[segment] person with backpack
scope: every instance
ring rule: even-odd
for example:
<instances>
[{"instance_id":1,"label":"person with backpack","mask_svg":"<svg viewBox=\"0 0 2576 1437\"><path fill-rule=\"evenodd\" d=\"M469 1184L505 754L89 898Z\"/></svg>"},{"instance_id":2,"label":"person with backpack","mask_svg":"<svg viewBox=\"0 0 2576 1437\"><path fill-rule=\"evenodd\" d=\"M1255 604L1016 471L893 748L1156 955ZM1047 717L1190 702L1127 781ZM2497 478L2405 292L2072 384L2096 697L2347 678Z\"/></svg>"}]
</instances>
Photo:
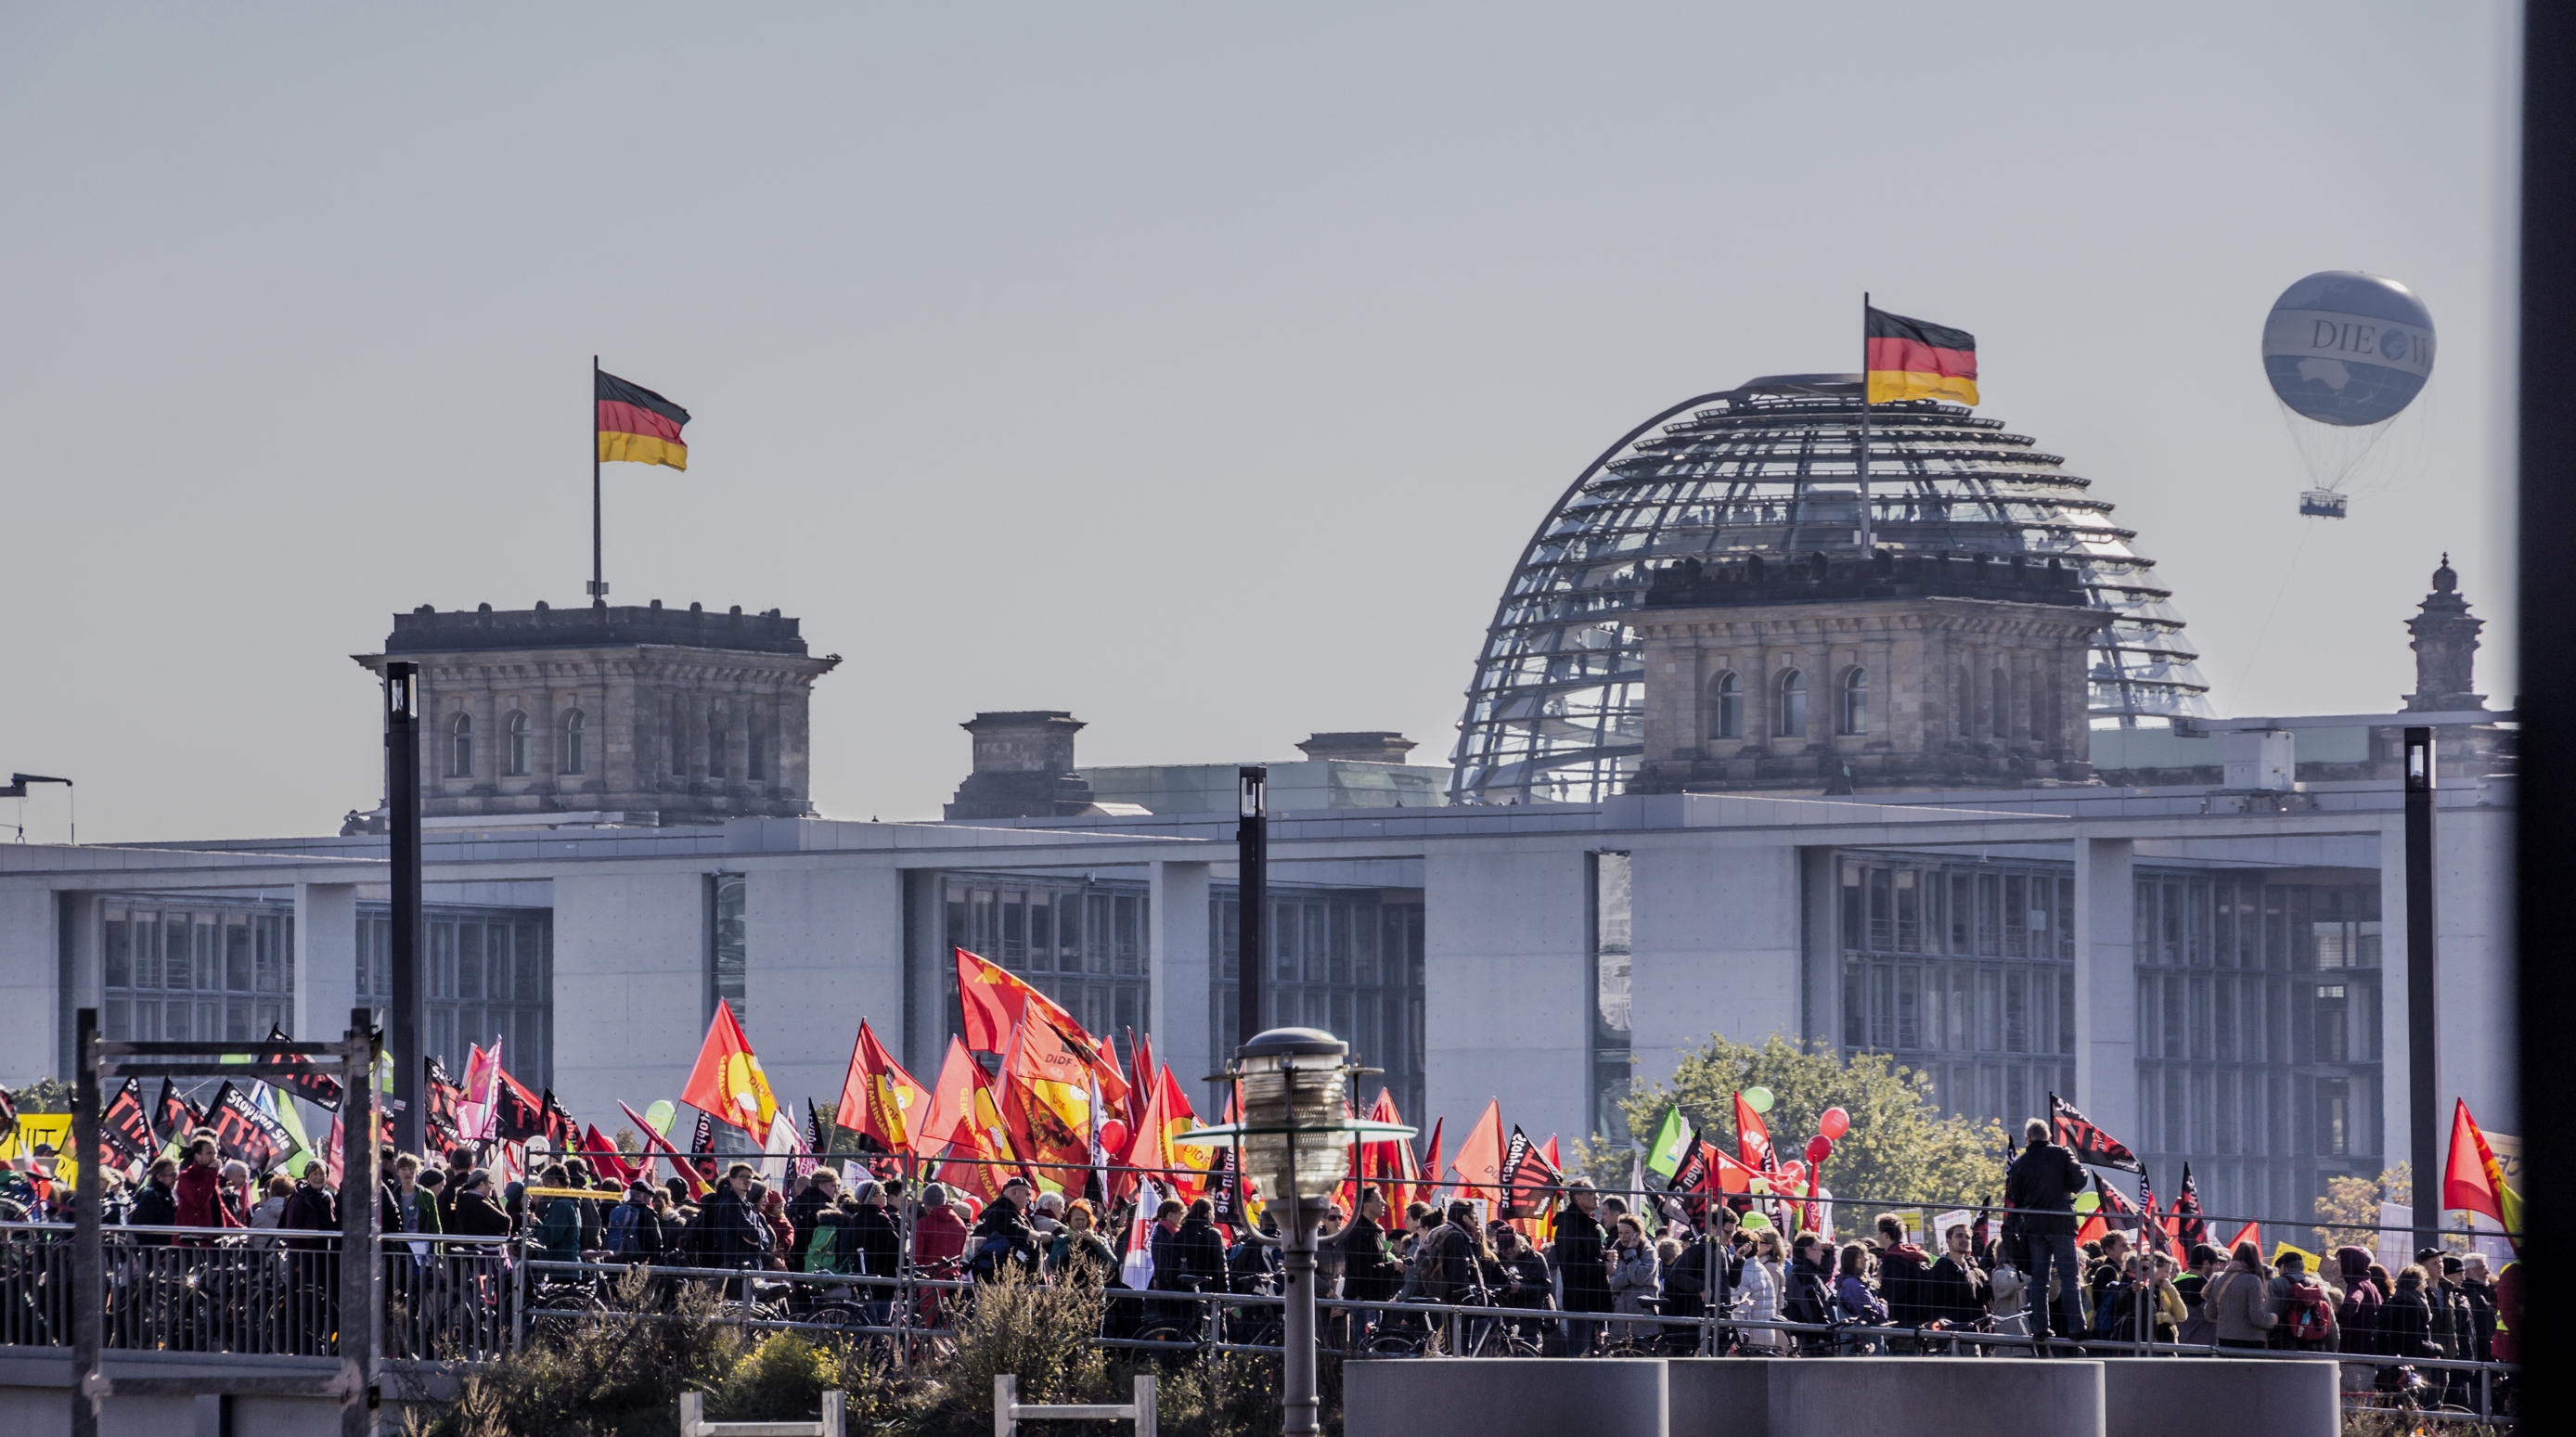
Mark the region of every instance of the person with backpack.
<instances>
[{"instance_id":1,"label":"person with backpack","mask_svg":"<svg viewBox=\"0 0 2576 1437\"><path fill-rule=\"evenodd\" d=\"M818 1222L824 1213L835 1210L839 1196L839 1174L827 1166L818 1166L789 1203L786 1214L791 1230L790 1252L796 1260L790 1264L800 1266L809 1249Z\"/></svg>"},{"instance_id":2,"label":"person with backpack","mask_svg":"<svg viewBox=\"0 0 2576 1437\"><path fill-rule=\"evenodd\" d=\"M2340 1333L2335 1304L2324 1285L2306 1272L2304 1257L2296 1252L2282 1253L2278 1269L2266 1293L2276 1315L2275 1338L2282 1349L2310 1352L2336 1352Z\"/></svg>"},{"instance_id":3,"label":"person with backpack","mask_svg":"<svg viewBox=\"0 0 2576 1437\"><path fill-rule=\"evenodd\" d=\"M660 1260L663 1250L660 1226L654 1208L654 1189L644 1181L629 1183L624 1199L613 1207L605 1222L603 1242L612 1259L626 1262L652 1264Z\"/></svg>"}]
</instances>

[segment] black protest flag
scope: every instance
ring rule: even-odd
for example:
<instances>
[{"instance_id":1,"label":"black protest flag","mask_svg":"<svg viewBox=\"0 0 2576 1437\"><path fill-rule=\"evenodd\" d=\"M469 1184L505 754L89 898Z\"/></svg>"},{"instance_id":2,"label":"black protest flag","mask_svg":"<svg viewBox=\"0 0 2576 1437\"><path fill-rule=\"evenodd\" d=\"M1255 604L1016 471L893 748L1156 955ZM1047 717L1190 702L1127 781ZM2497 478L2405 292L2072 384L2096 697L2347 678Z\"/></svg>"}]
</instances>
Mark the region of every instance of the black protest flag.
<instances>
[{"instance_id":1,"label":"black protest flag","mask_svg":"<svg viewBox=\"0 0 2576 1437\"><path fill-rule=\"evenodd\" d=\"M165 1077L155 1109L154 1134L160 1144L183 1143L188 1134L206 1125L206 1113L192 1101L178 1091L172 1081Z\"/></svg>"},{"instance_id":2,"label":"black protest flag","mask_svg":"<svg viewBox=\"0 0 2576 1437\"><path fill-rule=\"evenodd\" d=\"M582 1136L579 1124L557 1100L548 1087L542 1093L540 1112L550 1147L558 1154L575 1151L581 1146Z\"/></svg>"},{"instance_id":3,"label":"black protest flag","mask_svg":"<svg viewBox=\"0 0 2576 1437\"><path fill-rule=\"evenodd\" d=\"M2208 1241L2199 1196L2187 1161L2183 1167L2180 1188L2170 1210L2175 1240L2187 1259L2191 1248Z\"/></svg>"},{"instance_id":4,"label":"black protest flag","mask_svg":"<svg viewBox=\"0 0 2576 1437\"><path fill-rule=\"evenodd\" d=\"M494 1136L501 1141L523 1143L532 1138L546 1135L548 1130L542 1105L539 1099L504 1072L497 1072L494 1093Z\"/></svg>"},{"instance_id":5,"label":"black protest flag","mask_svg":"<svg viewBox=\"0 0 2576 1437\"><path fill-rule=\"evenodd\" d=\"M306 1056L286 1052L279 1046L291 1041L280 1026L274 1023L267 1042L270 1046L255 1059L260 1079L274 1087L304 1098L323 1108L337 1108L342 1096L342 1086L339 1080L322 1071Z\"/></svg>"},{"instance_id":6,"label":"black protest flag","mask_svg":"<svg viewBox=\"0 0 2576 1437\"><path fill-rule=\"evenodd\" d=\"M1530 1143L1523 1131L1515 1124L1498 1178L1506 1203L1503 1217L1526 1218L1545 1215L1549 1200L1561 1186L1562 1176L1538 1149Z\"/></svg>"},{"instance_id":7,"label":"black protest flag","mask_svg":"<svg viewBox=\"0 0 2576 1437\"><path fill-rule=\"evenodd\" d=\"M259 1108L249 1092L226 1080L210 1106L208 1115L222 1158L242 1160L255 1175L265 1172L292 1151L292 1142L282 1125Z\"/></svg>"},{"instance_id":8,"label":"black protest flag","mask_svg":"<svg viewBox=\"0 0 2576 1437\"><path fill-rule=\"evenodd\" d=\"M424 1118L431 1145L444 1152L463 1144L459 1115L464 1097L463 1089L452 1077L435 1054L425 1055Z\"/></svg>"},{"instance_id":9,"label":"black protest flag","mask_svg":"<svg viewBox=\"0 0 2576 1437\"><path fill-rule=\"evenodd\" d=\"M712 1119L702 1111L698 1115L689 1151L692 1155L712 1154Z\"/></svg>"},{"instance_id":10,"label":"black protest flag","mask_svg":"<svg viewBox=\"0 0 2576 1437\"><path fill-rule=\"evenodd\" d=\"M2089 1166L2107 1167L2144 1176L2144 1166L2131 1150L2085 1118L2080 1112L2050 1092L2049 1102L2055 1140L2070 1149L2079 1162Z\"/></svg>"},{"instance_id":11,"label":"black protest flag","mask_svg":"<svg viewBox=\"0 0 2576 1437\"><path fill-rule=\"evenodd\" d=\"M103 1149L115 1157L119 1166L150 1158L156 1147L149 1116L145 1110L137 1080L129 1075L100 1113L100 1138Z\"/></svg>"},{"instance_id":12,"label":"black protest flag","mask_svg":"<svg viewBox=\"0 0 2576 1437\"><path fill-rule=\"evenodd\" d=\"M14 1135L19 1121L15 1096L4 1088L0 1088L0 1140Z\"/></svg>"}]
</instances>

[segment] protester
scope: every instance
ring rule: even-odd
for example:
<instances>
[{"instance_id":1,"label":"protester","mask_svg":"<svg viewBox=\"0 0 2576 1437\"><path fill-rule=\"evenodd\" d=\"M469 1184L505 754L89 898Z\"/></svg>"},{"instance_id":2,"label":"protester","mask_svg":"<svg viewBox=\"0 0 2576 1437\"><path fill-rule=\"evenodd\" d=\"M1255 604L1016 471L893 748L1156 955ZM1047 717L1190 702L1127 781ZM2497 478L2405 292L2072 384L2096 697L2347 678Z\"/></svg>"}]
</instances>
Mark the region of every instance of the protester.
<instances>
[{"instance_id":1,"label":"protester","mask_svg":"<svg viewBox=\"0 0 2576 1437\"><path fill-rule=\"evenodd\" d=\"M2077 1229L2072 1203L2088 1179L2072 1152L2054 1142L2048 1121L2034 1117L2024 1125L2025 1149L2006 1171L2005 1206L2017 1210L2019 1234L2029 1263L2026 1269L2033 1336L2069 1336L2082 1321L2079 1287L2082 1278L2074 1240ZM2052 1318L2050 1288L2053 1279L2059 1290L2059 1306Z\"/></svg>"},{"instance_id":2,"label":"protester","mask_svg":"<svg viewBox=\"0 0 2576 1437\"><path fill-rule=\"evenodd\" d=\"M1064 1218L1050 1244L1044 1265L1046 1273L1060 1283L1078 1287L1101 1287L1113 1283L1119 1270L1117 1255L1095 1229L1096 1209L1088 1199L1077 1199L1064 1206Z\"/></svg>"},{"instance_id":3,"label":"protester","mask_svg":"<svg viewBox=\"0 0 2576 1437\"><path fill-rule=\"evenodd\" d=\"M487 1170L473 1169L466 1174L452 1206L453 1232L461 1236L484 1238L509 1236L510 1220L493 1196L491 1175Z\"/></svg>"},{"instance_id":4,"label":"protester","mask_svg":"<svg viewBox=\"0 0 2576 1437\"><path fill-rule=\"evenodd\" d=\"M1776 1323L1783 1319L1784 1260L1778 1229L1766 1226L1754 1233L1754 1252L1742 1265L1738 1318L1749 1323ZM1749 1351L1772 1353L1786 1351L1789 1345L1784 1333L1772 1327L1748 1327L1742 1330L1741 1345Z\"/></svg>"},{"instance_id":5,"label":"protester","mask_svg":"<svg viewBox=\"0 0 2576 1437\"><path fill-rule=\"evenodd\" d=\"M2268 1333L2279 1321L2266 1300L2264 1267L2258 1247L2249 1241L2236 1244L2229 1264L2204 1288L2203 1303L2214 1326L2216 1346L2257 1349L2268 1345Z\"/></svg>"},{"instance_id":6,"label":"protester","mask_svg":"<svg viewBox=\"0 0 2576 1437\"><path fill-rule=\"evenodd\" d=\"M1646 1239L1641 1221L1633 1214L1622 1213L1615 1216L1613 1245L1607 1259L1606 1285L1613 1297L1613 1311L1631 1317L1654 1316L1654 1302L1660 1295L1660 1263L1655 1245ZM1651 1323L1618 1323L1619 1334L1631 1340L1653 1338L1659 1329Z\"/></svg>"},{"instance_id":7,"label":"protester","mask_svg":"<svg viewBox=\"0 0 2576 1437\"><path fill-rule=\"evenodd\" d=\"M972 1226L950 1205L949 1190L941 1183L930 1183L923 1187L915 1222L913 1256L916 1266L930 1267L961 1257L966 1248Z\"/></svg>"},{"instance_id":8,"label":"protester","mask_svg":"<svg viewBox=\"0 0 2576 1437\"><path fill-rule=\"evenodd\" d=\"M176 1226L207 1229L241 1227L240 1221L222 1199L217 1140L211 1134L201 1133L192 1138L187 1148L188 1165L179 1173L175 1187ZM201 1235L180 1238L181 1246L211 1246L213 1240Z\"/></svg>"},{"instance_id":9,"label":"protester","mask_svg":"<svg viewBox=\"0 0 2576 1437\"><path fill-rule=\"evenodd\" d=\"M1569 1314L1598 1314L1613 1311L1612 1295L1608 1283L1607 1233L1596 1214L1601 1206L1599 1193L1588 1180L1579 1177L1568 1181L1565 1206L1558 1211L1551 1264L1558 1280L1558 1309ZM1599 1322L1570 1316L1564 1325L1566 1356L1589 1357L1602 1326Z\"/></svg>"}]
</instances>

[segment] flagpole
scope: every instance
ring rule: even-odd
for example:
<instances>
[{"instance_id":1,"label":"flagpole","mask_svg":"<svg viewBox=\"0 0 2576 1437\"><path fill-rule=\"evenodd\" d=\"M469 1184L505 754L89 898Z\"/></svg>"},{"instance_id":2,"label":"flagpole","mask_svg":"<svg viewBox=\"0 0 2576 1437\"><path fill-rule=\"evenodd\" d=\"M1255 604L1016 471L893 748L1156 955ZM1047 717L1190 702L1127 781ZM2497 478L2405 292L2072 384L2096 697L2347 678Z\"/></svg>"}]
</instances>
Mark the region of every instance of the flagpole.
<instances>
[{"instance_id":1,"label":"flagpole","mask_svg":"<svg viewBox=\"0 0 2576 1437\"><path fill-rule=\"evenodd\" d=\"M593 575L589 588L593 607L605 607L607 588L603 578L602 555L602 502L601 463L598 452L597 387L600 359L594 354L593 417L593 439L590 456L593 461L593 534Z\"/></svg>"},{"instance_id":2,"label":"flagpole","mask_svg":"<svg viewBox=\"0 0 2576 1437\"><path fill-rule=\"evenodd\" d=\"M1864 351L1861 377L1862 415L1857 462L1859 513L1858 546L1864 559L1874 552L1874 536L1870 497L1869 464L1871 429L1871 410L1869 389L1868 322L1871 296L1864 291Z\"/></svg>"}]
</instances>

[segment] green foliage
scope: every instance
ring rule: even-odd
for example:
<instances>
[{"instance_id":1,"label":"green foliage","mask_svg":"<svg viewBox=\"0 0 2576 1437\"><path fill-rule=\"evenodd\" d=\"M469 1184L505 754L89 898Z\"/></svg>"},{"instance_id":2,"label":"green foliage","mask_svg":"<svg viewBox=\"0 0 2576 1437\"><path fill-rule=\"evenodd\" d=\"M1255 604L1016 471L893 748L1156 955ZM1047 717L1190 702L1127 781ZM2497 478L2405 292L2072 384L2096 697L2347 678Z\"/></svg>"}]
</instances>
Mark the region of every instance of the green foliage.
<instances>
[{"instance_id":1,"label":"green foliage","mask_svg":"<svg viewBox=\"0 0 2576 1437\"><path fill-rule=\"evenodd\" d=\"M18 1112L29 1114L62 1114L71 1112L75 1089L74 1084L58 1077L47 1077L36 1080L11 1094Z\"/></svg>"},{"instance_id":2,"label":"green foliage","mask_svg":"<svg viewBox=\"0 0 2576 1437\"><path fill-rule=\"evenodd\" d=\"M1824 1111L1838 1105L1848 1112L1852 1126L1824 1165L1820 1179L1828 1190L1878 1206L1950 1206L1990 1201L2000 1195L2006 1139L2000 1124L1939 1115L1932 1105L1928 1079L1881 1054L1862 1053L1845 1060L1822 1040L1804 1048L1776 1034L1757 1046L1712 1035L1707 1046L1685 1053L1670 1081L1634 1091L1623 1104L1631 1131L1652 1135L1668 1105L1677 1102L1703 1138L1732 1155L1735 1150L1733 1094L1757 1085L1771 1089L1776 1102L1763 1119L1782 1162L1798 1158ZM1866 1220L1865 1214L1847 1209L1837 1226L1845 1231ZM1627 1159L1615 1158L1617 1185L1625 1186ZM1581 1156L1597 1163L1599 1158L1586 1145Z\"/></svg>"},{"instance_id":3,"label":"green foliage","mask_svg":"<svg viewBox=\"0 0 2576 1437\"><path fill-rule=\"evenodd\" d=\"M1031 1404L1105 1401L1107 1367L1104 1352L1092 1342L1100 1331L1105 1299L1099 1290L1039 1285L1006 1264L1002 1280L976 1286L966 1310L955 1319L955 1350L918 1422L922 1437L982 1437L992 1431L994 1377L1015 1374L1020 1400Z\"/></svg>"},{"instance_id":4,"label":"green foliage","mask_svg":"<svg viewBox=\"0 0 2576 1437\"><path fill-rule=\"evenodd\" d=\"M658 1437L677 1432L677 1396L686 1388L717 1389L746 1349L741 1330L718 1320L720 1300L707 1285L688 1285L665 1304L658 1284L639 1271L622 1280L611 1293L610 1311L594 1319L552 1327L522 1348L467 1377L456 1402L424 1425L426 1437Z\"/></svg>"}]
</instances>

